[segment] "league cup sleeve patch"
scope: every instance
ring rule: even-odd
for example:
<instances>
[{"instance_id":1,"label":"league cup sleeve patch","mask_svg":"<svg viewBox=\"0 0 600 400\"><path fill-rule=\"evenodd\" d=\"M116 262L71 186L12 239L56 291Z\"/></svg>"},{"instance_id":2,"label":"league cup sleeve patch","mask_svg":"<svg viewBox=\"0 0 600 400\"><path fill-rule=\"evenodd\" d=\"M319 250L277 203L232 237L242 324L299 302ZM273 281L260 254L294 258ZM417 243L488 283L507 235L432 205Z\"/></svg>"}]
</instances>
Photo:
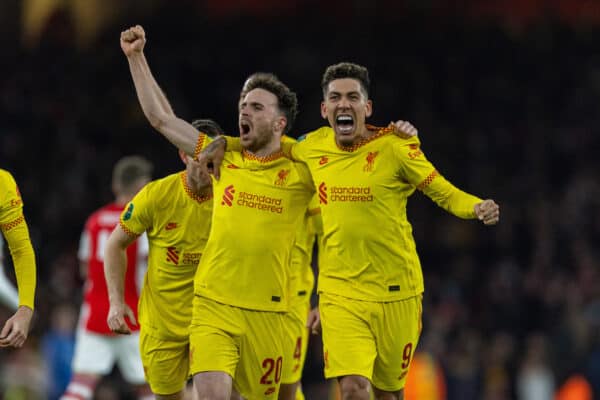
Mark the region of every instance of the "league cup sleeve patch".
<instances>
[{"instance_id":1,"label":"league cup sleeve patch","mask_svg":"<svg viewBox=\"0 0 600 400\"><path fill-rule=\"evenodd\" d=\"M123 221L127 221L132 218L131 217L134 209L134 204L130 202L126 210L123 215Z\"/></svg>"}]
</instances>

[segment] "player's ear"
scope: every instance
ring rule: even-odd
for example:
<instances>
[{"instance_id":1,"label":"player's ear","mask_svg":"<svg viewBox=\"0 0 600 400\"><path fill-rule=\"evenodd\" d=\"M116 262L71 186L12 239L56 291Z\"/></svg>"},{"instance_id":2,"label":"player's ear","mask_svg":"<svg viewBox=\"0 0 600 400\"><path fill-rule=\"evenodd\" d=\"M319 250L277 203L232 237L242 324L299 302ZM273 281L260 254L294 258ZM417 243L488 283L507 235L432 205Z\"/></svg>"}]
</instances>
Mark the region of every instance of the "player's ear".
<instances>
[{"instance_id":1,"label":"player's ear","mask_svg":"<svg viewBox=\"0 0 600 400\"><path fill-rule=\"evenodd\" d=\"M367 100L365 106L365 114L367 118L371 116L372 114L372 109L373 107L372 102L371 100Z\"/></svg>"},{"instance_id":2,"label":"player's ear","mask_svg":"<svg viewBox=\"0 0 600 400\"><path fill-rule=\"evenodd\" d=\"M325 102L321 102L321 115L323 119L327 119L327 108Z\"/></svg>"},{"instance_id":3,"label":"player's ear","mask_svg":"<svg viewBox=\"0 0 600 400\"><path fill-rule=\"evenodd\" d=\"M282 133L284 132L285 128L287 125L287 120L284 116L280 116L275 122L275 130Z\"/></svg>"},{"instance_id":4,"label":"player's ear","mask_svg":"<svg viewBox=\"0 0 600 400\"><path fill-rule=\"evenodd\" d=\"M188 159L187 161L187 156L185 152L183 150L179 149L178 152L179 156L183 163L187 165Z\"/></svg>"}]
</instances>

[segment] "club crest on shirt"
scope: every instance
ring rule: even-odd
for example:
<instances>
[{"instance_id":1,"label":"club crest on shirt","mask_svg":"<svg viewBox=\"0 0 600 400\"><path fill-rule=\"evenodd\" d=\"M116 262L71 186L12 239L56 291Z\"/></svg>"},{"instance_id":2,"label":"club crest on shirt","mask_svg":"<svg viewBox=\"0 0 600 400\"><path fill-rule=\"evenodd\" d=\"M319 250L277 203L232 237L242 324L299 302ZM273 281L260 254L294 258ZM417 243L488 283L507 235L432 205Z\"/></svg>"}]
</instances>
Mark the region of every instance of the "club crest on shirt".
<instances>
[{"instance_id":1,"label":"club crest on shirt","mask_svg":"<svg viewBox=\"0 0 600 400\"><path fill-rule=\"evenodd\" d=\"M380 152L377 151L373 152L369 152L367 156L366 157L366 163L363 169L365 172L369 172L373 171L374 163L376 157L377 157L379 153Z\"/></svg>"},{"instance_id":2,"label":"club crest on shirt","mask_svg":"<svg viewBox=\"0 0 600 400\"><path fill-rule=\"evenodd\" d=\"M275 185L280 186L281 186L285 185L290 171L289 169L281 169L277 174L277 178L275 181Z\"/></svg>"}]
</instances>

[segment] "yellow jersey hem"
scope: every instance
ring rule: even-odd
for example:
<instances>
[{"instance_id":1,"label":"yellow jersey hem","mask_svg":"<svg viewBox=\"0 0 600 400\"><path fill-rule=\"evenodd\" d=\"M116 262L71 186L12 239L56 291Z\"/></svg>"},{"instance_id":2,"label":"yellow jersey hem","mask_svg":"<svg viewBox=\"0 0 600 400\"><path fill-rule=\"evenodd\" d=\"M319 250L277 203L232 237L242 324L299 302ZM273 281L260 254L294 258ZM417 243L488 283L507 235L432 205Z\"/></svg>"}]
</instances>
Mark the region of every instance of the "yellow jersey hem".
<instances>
[{"instance_id":1,"label":"yellow jersey hem","mask_svg":"<svg viewBox=\"0 0 600 400\"><path fill-rule=\"evenodd\" d=\"M224 297L217 296L213 294L200 293L196 291L194 294L194 296L202 297L222 304L238 308L252 311L271 312L289 312L289 304L283 305L280 307L274 307L272 308L261 305L250 304L250 305L241 303Z\"/></svg>"},{"instance_id":2,"label":"yellow jersey hem","mask_svg":"<svg viewBox=\"0 0 600 400\"><path fill-rule=\"evenodd\" d=\"M422 288L411 291L404 291L399 293L392 296L380 297L370 297L352 293L353 291L349 290L342 292L331 290L323 289L319 289L317 293L320 295L322 294L335 296L359 301L382 303L392 302L405 300L409 298L417 296L425 292L423 288Z\"/></svg>"}]
</instances>

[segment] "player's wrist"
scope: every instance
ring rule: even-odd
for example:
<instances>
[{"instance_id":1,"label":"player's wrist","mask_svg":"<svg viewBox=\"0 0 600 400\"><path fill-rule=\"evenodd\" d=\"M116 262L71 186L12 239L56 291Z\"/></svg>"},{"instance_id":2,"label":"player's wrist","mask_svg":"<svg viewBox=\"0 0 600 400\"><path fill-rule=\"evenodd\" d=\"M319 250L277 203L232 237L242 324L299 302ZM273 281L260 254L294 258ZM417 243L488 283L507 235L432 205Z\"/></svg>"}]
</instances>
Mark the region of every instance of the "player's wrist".
<instances>
[{"instance_id":1,"label":"player's wrist","mask_svg":"<svg viewBox=\"0 0 600 400\"><path fill-rule=\"evenodd\" d=\"M22 314L31 315L33 314L33 310L30 306L24 305L20 305L17 310L18 313Z\"/></svg>"},{"instance_id":2,"label":"player's wrist","mask_svg":"<svg viewBox=\"0 0 600 400\"><path fill-rule=\"evenodd\" d=\"M216 142L223 147L224 150L227 150L227 140L225 136L223 135L218 135L214 140L214 142Z\"/></svg>"},{"instance_id":3,"label":"player's wrist","mask_svg":"<svg viewBox=\"0 0 600 400\"><path fill-rule=\"evenodd\" d=\"M123 307L125 303L124 298L124 296L118 295L113 295L109 294L109 307Z\"/></svg>"},{"instance_id":4,"label":"player's wrist","mask_svg":"<svg viewBox=\"0 0 600 400\"><path fill-rule=\"evenodd\" d=\"M127 59L131 62L139 62L143 59L144 55L143 56L143 51L132 51L128 53L126 53Z\"/></svg>"}]
</instances>

